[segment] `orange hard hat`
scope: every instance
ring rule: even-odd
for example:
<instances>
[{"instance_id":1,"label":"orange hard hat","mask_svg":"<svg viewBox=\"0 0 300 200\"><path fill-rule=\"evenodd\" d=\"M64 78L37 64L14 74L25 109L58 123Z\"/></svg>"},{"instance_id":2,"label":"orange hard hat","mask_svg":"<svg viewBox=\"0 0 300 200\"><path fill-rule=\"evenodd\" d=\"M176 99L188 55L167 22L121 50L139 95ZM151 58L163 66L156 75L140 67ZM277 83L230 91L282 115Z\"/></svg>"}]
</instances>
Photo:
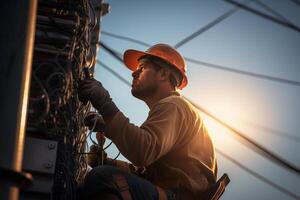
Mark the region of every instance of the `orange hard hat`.
<instances>
[{"instance_id":1,"label":"orange hard hat","mask_svg":"<svg viewBox=\"0 0 300 200\"><path fill-rule=\"evenodd\" d=\"M184 88L187 84L188 83L186 73L186 64L184 59L177 50L170 46L165 44L157 44L144 51L146 52L130 49L125 51L124 55L124 59L123 59L125 64L130 70L135 71L139 66L139 59L143 56L147 55L156 57L161 59L165 61L175 68L179 71L183 78L179 86L177 87L180 89Z\"/></svg>"}]
</instances>

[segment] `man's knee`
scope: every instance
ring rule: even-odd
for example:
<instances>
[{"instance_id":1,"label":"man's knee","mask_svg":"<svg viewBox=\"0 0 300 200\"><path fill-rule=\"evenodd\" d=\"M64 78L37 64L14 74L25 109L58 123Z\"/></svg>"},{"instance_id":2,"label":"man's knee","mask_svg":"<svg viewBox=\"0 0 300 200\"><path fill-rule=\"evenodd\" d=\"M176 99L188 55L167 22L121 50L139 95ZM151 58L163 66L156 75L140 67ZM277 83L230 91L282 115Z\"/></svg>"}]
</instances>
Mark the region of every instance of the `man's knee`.
<instances>
[{"instance_id":1,"label":"man's knee","mask_svg":"<svg viewBox=\"0 0 300 200\"><path fill-rule=\"evenodd\" d=\"M103 194L109 194L114 195L115 198L124 199L124 200L129 199L158 199L158 192L156 187L152 183L133 174L127 173L115 167L109 166L103 166L92 169L87 175L85 179L84 187L85 195L86 199L90 199L96 197L102 197Z\"/></svg>"},{"instance_id":2,"label":"man's knee","mask_svg":"<svg viewBox=\"0 0 300 200\"><path fill-rule=\"evenodd\" d=\"M87 198L93 198L98 196L102 196L102 194L110 194L110 195L115 197L115 199L121 196L118 188L113 179L114 174L120 174L123 172L117 168L110 166L101 166L93 169L88 173L85 179L84 184L83 191L84 189L83 195Z\"/></svg>"}]
</instances>

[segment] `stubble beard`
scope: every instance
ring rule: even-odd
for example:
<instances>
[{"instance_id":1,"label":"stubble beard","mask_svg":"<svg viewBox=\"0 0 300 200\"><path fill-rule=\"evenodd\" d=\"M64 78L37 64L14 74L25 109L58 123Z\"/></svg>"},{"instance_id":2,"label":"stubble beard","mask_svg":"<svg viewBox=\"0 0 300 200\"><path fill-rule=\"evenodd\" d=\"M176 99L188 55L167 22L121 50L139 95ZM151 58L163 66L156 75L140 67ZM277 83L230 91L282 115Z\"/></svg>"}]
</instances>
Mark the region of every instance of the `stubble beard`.
<instances>
[{"instance_id":1,"label":"stubble beard","mask_svg":"<svg viewBox=\"0 0 300 200\"><path fill-rule=\"evenodd\" d=\"M143 88L141 87L132 87L131 92L133 96L141 100L144 100L152 96L156 93L157 89L157 85L153 84L152 85L148 85L148 86Z\"/></svg>"}]
</instances>

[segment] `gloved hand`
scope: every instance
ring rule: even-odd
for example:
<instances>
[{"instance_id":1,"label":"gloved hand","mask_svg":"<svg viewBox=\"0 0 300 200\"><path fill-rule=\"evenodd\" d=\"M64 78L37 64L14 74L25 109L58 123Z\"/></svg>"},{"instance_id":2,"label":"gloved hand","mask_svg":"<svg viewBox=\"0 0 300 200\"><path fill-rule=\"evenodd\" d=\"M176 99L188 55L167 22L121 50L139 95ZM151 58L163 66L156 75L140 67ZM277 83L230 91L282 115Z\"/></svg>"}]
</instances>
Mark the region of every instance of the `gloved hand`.
<instances>
[{"instance_id":1,"label":"gloved hand","mask_svg":"<svg viewBox=\"0 0 300 200\"><path fill-rule=\"evenodd\" d=\"M87 125L89 129L95 132L104 132L105 127L105 123L103 119L100 115L95 112L89 112L85 118L84 121L86 127Z\"/></svg>"},{"instance_id":2,"label":"gloved hand","mask_svg":"<svg viewBox=\"0 0 300 200\"><path fill-rule=\"evenodd\" d=\"M84 102L89 101L91 101L92 105L96 108L103 117L105 121L108 119L113 117L119 110L114 103L110 97L109 92L104 88L100 82L95 80L96 79L90 78L92 79L86 79L79 82L78 94L79 100Z\"/></svg>"},{"instance_id":3,"label":"gloved hand","mask_svg":"<svg viewBox=\"0 0 300 200\"><path fill-rule=\"evenodd\" d=\"M88 156L87 161L90 166L94 168L95 167L101 165L102 160L103 162L104 163L107 158L107 154L106 152L102 150L102 148L105 142L105 138L102 133L98 133L100 132L96 133L96 138L98 142L98 145L94 144L90 146L90 150Z\"/></svg>"}]
</instances>

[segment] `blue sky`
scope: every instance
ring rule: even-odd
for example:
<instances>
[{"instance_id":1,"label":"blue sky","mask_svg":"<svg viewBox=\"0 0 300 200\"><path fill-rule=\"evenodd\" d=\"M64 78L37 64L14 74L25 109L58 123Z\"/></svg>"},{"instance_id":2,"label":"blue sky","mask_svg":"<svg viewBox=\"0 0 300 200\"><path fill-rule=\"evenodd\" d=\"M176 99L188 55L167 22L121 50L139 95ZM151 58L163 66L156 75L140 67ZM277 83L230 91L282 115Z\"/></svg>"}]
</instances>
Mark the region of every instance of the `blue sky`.
<instances>
[{"instance_id":1,"label":"blue sky","mask_svg":"<svg viewBox=\"0 0 300 200\"><path fill-rule=\"evenodd\" d=\"M290 85L227 72L187 62L188 68L189 85L181 92L187 97L239 130L252 139L294 164L300 167L300 148L299 143L300 131L300 86ZM300 81L300 33L274 23L245 11L240 10L204 33L177 49L185 56L195 59L236 69L278 77L296 81ZM107 0L111 7L111 13L103 17L101 28L105 31L137 39L149 44L164 43L173 45L221 15L234 6L220 0L212 0L160 1L156 0L148 1L131 0L127 1ZM300 196L300 176L290 172L270 162L239 142L231 133L202 113L217 148L268 179ZM223 196L222 200L237 199L247 200L254 199L268 200L273 199L293 199L254 177L220 155L218 155L219 177L225 172L229 174L231 182ZM130 88L121 82L103 68L96 65L96 79L100 80L109 91L113 99L122 112L134 123L140 125L146 118L149 110L143 102L131 96ZM300 6L290 0L261 0L295 24L300 26ZM147 50L144 46L110 37L102 34L100 40L122 54L128 48ZM98 58L131 82L131 72L103 50L99 49ZM118 152L115 147L111 147L108 151L109 156L114 157ZM251 7L270 14L255 3L249 3ZM277 131L281 136L270 133L264 129L272 129ZM299 139L285 139L287 135L295 136Z\"/></svg>"}]
</instances>

